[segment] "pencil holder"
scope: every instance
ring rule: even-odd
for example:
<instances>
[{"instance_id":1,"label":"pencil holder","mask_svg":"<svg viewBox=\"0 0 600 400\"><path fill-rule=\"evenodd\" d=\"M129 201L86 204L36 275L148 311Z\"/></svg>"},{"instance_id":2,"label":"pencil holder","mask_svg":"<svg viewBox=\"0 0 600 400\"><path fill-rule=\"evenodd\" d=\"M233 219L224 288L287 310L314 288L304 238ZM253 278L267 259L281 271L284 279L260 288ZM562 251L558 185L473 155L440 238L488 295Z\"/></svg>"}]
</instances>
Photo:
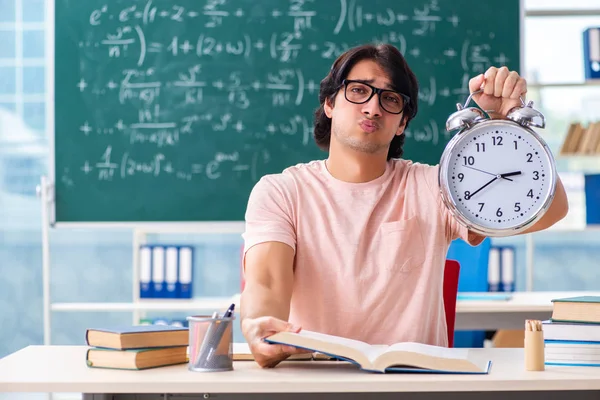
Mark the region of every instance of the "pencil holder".
<instances>
[{"instance_id":1,"label":"pencil holder","mask_svg":"<svg viewBox=\"0 0 600 400\"><path fill-rule=\"evenodd\" d=\"M232 326L235 316L228 317L208 316L188 316L187 320L189 324L189 357L188 370L198 372L205 372L228 371L233 369L233 354L232 350L233 342L233 331Z\"/></svg>"},{"instance_id":2,"label":"pencil holder","mask_svg":"<svg viewBox=\"0 0 600 400\"><path fill-rule=\"evenodd\" d=\"M524 340L524 345L525 369L528 371L543 371L545 367L544 340L543 332L540 324L537 330L535 324L534 325L530 325L529 330L526 325ZM533 329L530 328L533 326Z\"/></svg>"}]
</instances>

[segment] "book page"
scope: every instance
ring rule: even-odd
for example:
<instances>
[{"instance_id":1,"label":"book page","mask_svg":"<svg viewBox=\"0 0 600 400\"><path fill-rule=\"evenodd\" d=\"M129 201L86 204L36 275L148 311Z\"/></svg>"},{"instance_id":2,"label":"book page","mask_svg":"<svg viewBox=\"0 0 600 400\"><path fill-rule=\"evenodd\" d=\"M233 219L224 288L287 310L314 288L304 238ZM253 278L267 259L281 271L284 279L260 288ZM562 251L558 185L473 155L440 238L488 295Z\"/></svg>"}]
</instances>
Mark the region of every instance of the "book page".
<instances>
[{"instance_id":1,"label":"book page","mask_svg":"<svg viewBox=\"0 0 600 400\"><path fill-rule=\"evenodd\" d=\"M418 343L410 342L393 344L379 358L375 363L375 367L381 370L389 367L400 366L407 366L427 369L434 371L447 371L481 373L487 373L490 365L490 360L480 353L472 354L469 348L449 348Z\"/></svg>"},{"instance_id":2,"label":"book page","mask_svg":"<svg viewBox=\"0 0 600 400\"><path fill-rule=\"evenodd\" d=\"M391 347L387 345L370 345L368 350L366 350L366 353L368 358L371 363L374 363L377 358L384 353Z\"/></svg>"},{"instance_id":3,"label":"book page","mask_svg":"<svg viewBox=\"0 0 600 400\"><path fill-rule=\"evenodd\" d=\"M320 333L306 330L301 330L297 335L308 338L318 340L324 342L333 343L346 346L357 350L367 355L373 346L361 341L346 338L330 335Z\"/></svg>"},{"instance_id":4,"label":"book page","mask_svg":"<svg viewBox=\"0 0 600 400\"><path fill-rule=\"evenodd\" d=\"M386 351L390 347L386 345L370 345L364 342L347 338L324 334L306 330L302 330L297 334L300 336L328 343L345 346L356 350L361 353L371 362ZM334 354L340 356L349 356L345 354ZM360 362L357 358L355 361Z\"/></svg>"},{"instance_id":5,"label":"book page","mask_svg":"<svg viewBox=\"0 0 600 400\"><path fill-rule=\"evenodd\" d=\"M430 356L451 359L468 359L468 349L454 348L449 348L412 342L407 342L405 343L398 343L388 347L387 351L402 351L413 352Z\"/></svg>"}]
</instances>

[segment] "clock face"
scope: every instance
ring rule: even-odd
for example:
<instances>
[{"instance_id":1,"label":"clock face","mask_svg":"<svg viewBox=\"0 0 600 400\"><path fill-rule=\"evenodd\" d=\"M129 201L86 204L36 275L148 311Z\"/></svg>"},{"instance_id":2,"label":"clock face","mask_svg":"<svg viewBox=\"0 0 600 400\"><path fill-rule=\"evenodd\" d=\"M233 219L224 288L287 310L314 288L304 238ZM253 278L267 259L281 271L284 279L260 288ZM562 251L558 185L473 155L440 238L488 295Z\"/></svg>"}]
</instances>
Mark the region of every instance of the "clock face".
<instances>
[{"instance_id":1,"label":"clock face","mask_svg":"<svg viewBox=\"0 0 600 400\"><path fill-rule=\"evenodd\" d=\"M503 121L477 125L469 132L462 134L443 163L446 167L447 190L456 208L465 219L485 229L493 230L512 229L528 222L548 205L554 186L554 171L552 157L541 142L526 130L518 125Z\"/></svg>"}]
</instances>

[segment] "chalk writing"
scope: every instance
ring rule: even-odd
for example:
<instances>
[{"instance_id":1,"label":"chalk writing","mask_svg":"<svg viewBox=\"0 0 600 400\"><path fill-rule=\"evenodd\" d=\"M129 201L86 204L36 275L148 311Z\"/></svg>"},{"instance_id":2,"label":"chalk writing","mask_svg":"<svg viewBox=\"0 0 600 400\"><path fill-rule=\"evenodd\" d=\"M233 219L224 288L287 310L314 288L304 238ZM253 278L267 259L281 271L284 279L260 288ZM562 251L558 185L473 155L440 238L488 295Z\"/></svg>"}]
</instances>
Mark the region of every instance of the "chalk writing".
<instances>
[{"instance_id":1,"label":"chalk writing","mask_svg":"<svg viewBox=\"0 0 600 400\"><path fill-rule=\"evenodd\" d=\"M318 154L313 143L313 113L318 104L319 85L335 59L353 46L369 41L394 44L406 58L419 80L419 114L406 131L407 145L428 146L437 151L450 138L444 127L444 120L467 95L469 79L493 65L504 65L514 62L512 49L502 44L491 23L474 30L463 3L422 0L410 5L362 0L286 0L261 2L220 0L127 0L111 2L92 0L76 7L85 11L69 30L77 56L73 61L73 73L59 76L58 92L68 86L74 95L80 96L83 111L68 114L73 123L71 131L63 134L81 144L82 151L72 164L66 161L57 179L70 188L90 180L107 186L119 181L155 180L181 182L255 182L267 172L281 172L287 154ZM57 118L66 117L69 111L58 104ZM268 167L278 160L277 167Z\"/></svg>"}]
</instances>

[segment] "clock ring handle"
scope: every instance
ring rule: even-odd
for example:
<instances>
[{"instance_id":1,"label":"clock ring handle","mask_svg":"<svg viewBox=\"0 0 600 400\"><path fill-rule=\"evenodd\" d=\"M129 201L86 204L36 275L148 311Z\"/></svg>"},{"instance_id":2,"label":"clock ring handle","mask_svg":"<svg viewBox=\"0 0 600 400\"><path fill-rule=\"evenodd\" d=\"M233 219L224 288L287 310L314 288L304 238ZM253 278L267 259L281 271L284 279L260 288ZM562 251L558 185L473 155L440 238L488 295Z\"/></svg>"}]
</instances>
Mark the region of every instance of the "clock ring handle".
<instances>
[{"instance_id":1,"label":"clock ring handle","mask_svg":"<svg viewBox=\"0 0 600 400\"><path fill-rule=\"evenodd\" d=\"M532 107L534 103L533 100L526 102L525 101L521 95L519 98L521 102L521 106L524 107Z\"/></svg>"},{"instance_id":2,"label":"clock ring handle","mask_svg":"<svg viewBox=\"0 0 600 400\"><path fill-rule=\"evenodd\" d=\"M471 93L470 93L465 103L462 107L462 108L466 108L474 95L481 93L485 89L479 89L475 91ZM530 100L527 104L521 94L519 97L522 107L530 107L532 106L534 102ZM492 111L494 110L489 110Z\"/></svg>"},{"instance_id":3,"label":"clock ring handle","mask_svg":"<svg viewBox=\"0 0 600 400\"><path fill-rule=\"evenodd\" d=\"M479 89L475 91L471 93L470 93L466 101L462 107L461 108L463 109L467 107L473 96L482 92L483 92L483 89Z\"/></svg>"},{"instance_id":4,"label":"clock ring handle","mask_svg":"<svg viewBox=\"0 0 600 400\"><path fill-rule=\"evenodd\" d=\"M459 110L464 109L467 107L473 96L482 92L485 89L481 88L469 94L469 95L464 105L457 104ZM489 114L490 113L495 111L493 110L484 110L485 112ZM523 99L520 100L523 102Z\"/></svg>"}]
</instances>

